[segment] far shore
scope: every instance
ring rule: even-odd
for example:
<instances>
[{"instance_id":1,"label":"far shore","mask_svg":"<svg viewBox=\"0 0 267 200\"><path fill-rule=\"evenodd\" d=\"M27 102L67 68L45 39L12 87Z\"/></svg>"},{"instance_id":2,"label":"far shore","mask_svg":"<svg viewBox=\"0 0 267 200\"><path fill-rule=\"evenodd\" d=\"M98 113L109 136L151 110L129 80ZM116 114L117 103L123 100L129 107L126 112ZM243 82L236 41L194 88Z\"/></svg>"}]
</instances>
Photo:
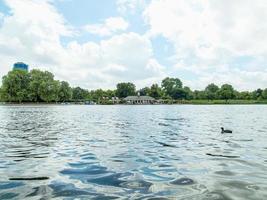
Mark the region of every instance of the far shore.
<instances>
[{"instance_id":1,"label":"far shore","mask_svg":"<svg viewBox=\"0 0 267 200\"><path fill-rule=\"evenodd\" d=\"M265 100L216 100L179 100L177 101L170 101L166 103L156 104L136 104L116 103L117 104L109 103L91 104L87 104L83 102L54 102L50 103L40 102L24 102L20 103L16 102L0 102L0 106L6 106L4 105L13 106L20 106L24 105L28 106L45 105L55 105L59 106L74 105L267 105L267 101Z\"/></svg>"}]
</instances>

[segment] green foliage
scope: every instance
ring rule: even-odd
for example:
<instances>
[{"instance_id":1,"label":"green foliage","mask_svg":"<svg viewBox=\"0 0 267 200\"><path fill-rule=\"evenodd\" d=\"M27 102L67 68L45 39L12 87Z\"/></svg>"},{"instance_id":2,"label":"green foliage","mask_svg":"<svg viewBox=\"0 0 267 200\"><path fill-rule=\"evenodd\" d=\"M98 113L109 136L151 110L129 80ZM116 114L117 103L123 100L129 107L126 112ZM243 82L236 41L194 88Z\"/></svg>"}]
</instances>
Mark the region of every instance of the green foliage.
<instances>
[{"instance_id":1,"label":"green foliage","mask_svg":"<svg viewBox=\"0 0 267 200\"><path fill-rule=\"evenodd\" d=\"M4 102L3 90L1 86L0 89L0 102Z\"/></svg>"},{"instance_id":2,"label":"green foliage","mask_svg":"<svg viewBox=\"0 0 267 200\"><path fill-rule=\"evenodd\" d=\"M116 92L113 90L106 90L108 91L104 91L106 97L111 98L116 96Z\"/></svg>"},{"instance_id":3,"label":"green foliage","mask_svg":"<svg viewBox=\"0 0 267 200\"><path fill-rule=\"evenodd\" d=\"M263 90L262 95L263 99L266 100L267 100L267 88Z\"/></svg>"},{"instance_id":4,"label":"green foliage","mask_svg":"<svg viewBox=\"0 0 267 200\"><path fill-rule=\"evenodd\" d=\"M88 95L88 91L79 87L75 87L72 92L73 94L72 99L75 101L80 101L85 100Z\"/></svg>"},{"instance_id":5,"label":"green foliage","mask_svg":"<svg viewBox=\"0 0 267 200\"><path fill-rule=\"evenodd\" d=\"M227 100L232 99L235 97L234 94L234 90L232 86L233 85L225 84L223 85L222 85L218 92L218 96L219 95L221 99L223 99L227 101Z\"/></svg>"},{"instance_id":6,"label":"green foliage","mask_svg":"<svg viewBox=\"0 0 267 200\"><path fill-rule=\"evenodd\" d=\"M54 101L55 102L59 100L59 86L60 88L58 81L54 80L54 76L51 72L38 70L34 69L29 73L30 79L30 81L28 89L28 93L29 101L36 102L50 102Z\"/></svg>"},{"instance_id":7,"label":"green foliage","mask_svg":"<svg viewBox=\"0 0 267 200\"><path fill-rule=\"evenodd\" d=\"M213 100L218 98L218 94L217 94L219 90L219 87L216 85L212 83L213 84L209 84L205 89L205 93L207 94L205 94L208 100Z\"/></svg>"},{"instance_id":8,"label":"green foliage","mask_svg":"<svg viewBox=\"0 0 267 200\"><path fill-rule=\"evenodd\" d=\"M54 76L52 73L45 71L45 72L38 70L33 70L29 73L24 70L12 70L5 76L3 78L1 91L3 100L10 102L50 102L65 101L66 99L70 99L71 96L69 95L71 91L68 85L68 83L64 82L60 83L59 81L54 80Z\"/></svg>"},{"instance_id":9,"label":"green foliage","mask_svg":"<svg viewBox=\"0 0 267 200\"><path fill-rule=\"evenodd\" d=\"M175 99L177 98L175 97L182 96L183 91L181 90L183 85L180 79L176 78L170 78L169 77L165 78L162 82L161 85L165 94Z\"/></svg>"},{"instance_id":10,"label":"green foliage","mask_svg":"<svg viewBox=\"0 0 267 200\"><path fill-rule=\"evenodd\" d=\"M12 102L21 102L29 100L28 99L28 95L27 91L29 86L30 80L29 74L26 71L22 70L12 70L14 71L10 71L7 75L3 77L2 88L2 97L5 101Z\"/></svg>"},{"instance_id":11,"label":"green foliage","mask_svg":"<svg viewBox=\"0 0 267 200\"><path fill-rule=\"evenodd\" d=\"M193 93L189 87L185 86L184 89L184 90L186 94L185 99L188 100L192 100L194 98L194 94Z\"/></svg>"},{"instance_id":12,"label":"green foliage","mask_svg":"<svg viewBox=\"0 0 267 200\"><path fill-rule=\"evenodd\" d=\"M185 91L183 88L174 87L176 88L173 88L171 93L170 95L173 99L177 100L186 99L187 95L186 89Z\"/></svg>"},{"instance_id":13,"label":"green foliage","mask_svg":"<svg viewBox=\"0 0 267 200\"><path fill-rule=\"evenodd\" d=\"M55 102L59 101L59 96L58 96L60 88L60 84L59 81L43 81L40 85L39 89L40 97L43 101L48 103L49 102Z\"/></svg>"},{"instance_id":14,"label":"green foliage","mask_svg":"<svg viewBox=\"0 0 267 200\"><path fill-rule=\"evenodd\" d=\"M238 96L236 96L237 99L244 100L249 100L253 99L252 96L252 94L250 92L246 91L241 91L243 92L238 92Z\"/></svg>"},{"instance_id":15,"label":"green foliage","mask_svg":"<svg viewBox=\"0 0 267 200\"><path fill-rule=\"evenodd\" d=\"M141 89L137 92L139 92L141 96L148 96L150 93L150 88L148 87L146 87Z\"/></svg>"},{"instance_id":16,"label":"green foliage","mask_svg":"<svg viewBox=\"0 0 267 200\"><path fill-rule=\"evenodd\" d=\"M106 95L104 90L100 89L96 89L98 90L92 91L90 92L90 96L93 101L100 103L100 102L104 102L105 98L106 100Z\"/></svg>"},{"instance_id":17,"label":"green foliage","mask_svg":"<svg viewBox=\"0 0 267 200\"><path fill-rule=\"evenodd\" d=\"M12 70L7 75L2 78L2 85L0 89L0 101L13 102L21 103L22 102L64 102L73 101L77 102L84 101L93 101L102 104L113 104L112 97L119 97L122 103L124 98L128 96L136 95L136 86L132 83L118 83L116 90L104 90L100 89L89 91L79 87L71 88L68 82L64 81L61 82L54 79L54 76L51 72L38 70L33 70L29 72L22 70ZM183 84L180 79L167 77L161 82L161 88L158 84L154 84L149 87L142 88L138 91L141 96L150 96L156 99L164 99L166 103L171 103L175 102L179 103L212 104L218 104L227 103L232 104L265 103L267 102L267 88L263 90L262 89L258 89L252 92L244 91L240 92L235 90L231 85L227 84L222 85L220 89L216 84L209 84L203 91L195 90L194 92L187 86L183 87Z\"/></svg>"},{"instance_id":18,"label":"green foliage","mask_svg":"<svg viewBox=\"0 0 267 200\"><path fill-rule=\"evenodd\" d=\"M120 98L124 98L128 96L135 95L136 93L136 88L134 84L132 83L121 83L117 84L117 86L116 95Z\"/></svg>"},{"instance_id":19,"label":"green foliage","mask_svg":"<svg viewBox=\"0 0 267 200\"><path fill-rule=\"evenodd\" d=\"M170 78L168 77L164 79L161 84L162 87L164 92L165 92L165 95L171 97L171 98L176 100L179 99L186 99L189 95L189 91L182 88L183 86L182 81L180 79L176 78Z\"/></svg>"},{"instance_id":20,"label":"green foliage","mask_svg":"<svg viewBox=\"0 0 267 200\"><path fill-rule=\"evenodd\" d=\"M252 92L252 98L255 100L259 100L263 99L263 95L261 94L263 94L263 90L262 89L258 89Z\"/></svg>"},{"instance_id":21,"label":"green foliage","mask_svg":"<svg viewBox=\"0 0 267 200\"><path fill-rule=\"evenodd\" d=\"M199 100L203 100L207 99L206 96L206 95L205 91L203 91L195 90L193 94L193 99Z\"/></svg>"},{"instance_id":22,"label":"green foliage","mask_svg":"<svg viewBox=\"0 0 267 200\"><path fill-rule=\"evenodd\" d=\"M158 84L153 84L149 90L148 93L148 95L156 99L160 99L162 96L162 91L160 87L159 88Z\"/></svg>"},{"instance_id":23,"label":"green foliage","mask_svg":"<svg viewBox=\"0 0 267 200\"><path fill-rule=\"evenodd\" d=\"M58 97L60 102L66 102L71 100L72 96L72 88L70 87L68 82L63 81L61 82L60 83L59 91L58 95L59 95Z\"/></svg>"}]
</instances>

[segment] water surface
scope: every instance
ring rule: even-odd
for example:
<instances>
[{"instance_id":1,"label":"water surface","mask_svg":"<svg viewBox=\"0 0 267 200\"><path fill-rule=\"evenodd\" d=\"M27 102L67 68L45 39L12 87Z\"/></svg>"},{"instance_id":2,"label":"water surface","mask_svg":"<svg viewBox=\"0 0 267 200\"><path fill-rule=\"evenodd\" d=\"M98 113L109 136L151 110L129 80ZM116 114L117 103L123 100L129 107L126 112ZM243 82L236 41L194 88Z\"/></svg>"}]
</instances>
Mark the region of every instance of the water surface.
<instances>
[{"instance_id":1,"label":"water surface","mask_svg":"<svg viewBox=\"0 0 267 200\"><path fill-rule=\"evenodd\" d=\"M252 199L267 199L267 107L263 105L235 106L214 105L210 106L182 105L165 105L161 106L0 106L0 199L152 199L188 199L192 200ZM234 134L220 134L220 126L232 129Z\"/></svg>"}]
</instances>

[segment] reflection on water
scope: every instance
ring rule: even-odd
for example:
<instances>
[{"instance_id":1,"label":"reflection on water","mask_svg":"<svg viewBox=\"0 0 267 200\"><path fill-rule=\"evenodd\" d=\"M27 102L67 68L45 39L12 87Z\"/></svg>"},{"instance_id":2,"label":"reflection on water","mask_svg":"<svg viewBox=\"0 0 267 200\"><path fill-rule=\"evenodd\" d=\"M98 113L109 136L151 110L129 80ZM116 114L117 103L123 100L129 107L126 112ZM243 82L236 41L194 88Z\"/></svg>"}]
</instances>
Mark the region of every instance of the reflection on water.
<instances>
[{"instance_id":1,"label":"reflection on water","mask_svg":"<svg viewBox=\"0 0 267 200\"><path fill-rule=\"evenodd\" d=\"M5 106L0 107L0 199L120 199L191 199L215 200L226 199L267 199L267 106L211 106L167 105L165 106ZM220 126L235 130L233 134L220 134Z\"/></svg>"}]
</instances>

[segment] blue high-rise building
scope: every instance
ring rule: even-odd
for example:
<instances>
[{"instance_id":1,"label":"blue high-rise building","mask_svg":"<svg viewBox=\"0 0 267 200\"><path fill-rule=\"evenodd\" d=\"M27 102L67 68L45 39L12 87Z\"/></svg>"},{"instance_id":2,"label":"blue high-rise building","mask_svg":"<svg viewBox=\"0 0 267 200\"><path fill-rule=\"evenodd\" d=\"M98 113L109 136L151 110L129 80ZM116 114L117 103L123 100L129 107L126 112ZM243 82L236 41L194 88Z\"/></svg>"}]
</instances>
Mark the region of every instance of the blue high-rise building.
<instances>
[{"instance_id":1,"label":"blue high-rise building","mask_svg":"<svg viewBox=\"0 0 267 200\"><path fill-rule=\"evenodd\" d=\"M24 70L28 72L29 68L30 67L26 64L22 62L18 62L13 65L13 70L18 70L16 69L20 70Z\"/></svg>"}]
</instances>

